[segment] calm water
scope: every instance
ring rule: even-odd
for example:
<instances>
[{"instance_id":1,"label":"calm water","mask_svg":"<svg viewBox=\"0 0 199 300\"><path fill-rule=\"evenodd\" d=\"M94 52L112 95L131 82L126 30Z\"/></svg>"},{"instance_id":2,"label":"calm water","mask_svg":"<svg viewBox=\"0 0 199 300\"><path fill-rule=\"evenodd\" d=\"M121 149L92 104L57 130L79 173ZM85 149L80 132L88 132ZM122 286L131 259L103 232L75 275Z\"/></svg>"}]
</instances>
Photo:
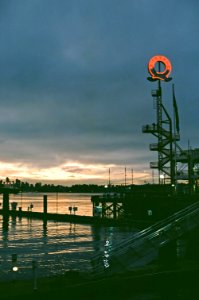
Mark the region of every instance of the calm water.
<instances>
[{"instance_id":1,"label":"calm water","mask_svg":"<svg viewBox=\"0 0 199 300\"><path fill-rule=\"evenodd\" d=\"M45 193L48 197L48 213L57 213L66 214L70 213L68 208L71 206L74 207L75 205L78 209L76 213L79 215L92 216L92 211L91 194L68 193ZM23 210L27 210L31 203L33 204L33 211L39 212L43 212L43 195L45 194L39 193L21 193L23 194L10 195L10 203L14 202L18 203L17 207L22 207ZM2 195L0 195L0 202L2 202Z\"/></svg>"},{"instance_id":2,"label":"calm water","mask_svg":"<svg viewBox=\"0 0 199 300\"><path fill-rule=\"evenodd\" d=\"M19 269L17 274L17 278L32 278L32 261L36 259L38 266L38 276L44 277L55 275L61 275L70 270L76 270L84 272L92 271L90 262L92 255L98 251L103 251L107 241L113 244L118 240L121 240L138 230L130 228L104 227L99 227L88 225L75 224L60 222L48 221L47 229L43 230L43 224L41 220L29 220L25 218L10 218L8 230L4 230L2 224L2 216L0 216L1 227L0 230L0 281L9 280L13 279L13 275L11 270L12 266L12 254L16 253L18 258L17 262ZM69 213L68 206L78 206L77 214L92 216L92 205L90 199L90 195L80 194L48 194L48 212ZM10 196L10 202L18 202L18 206L21 206L23 210L27 210L31 203L33 204L33 211L42 211L43 207L43 194L27 194Z\"/></svg>"}]
</instances>

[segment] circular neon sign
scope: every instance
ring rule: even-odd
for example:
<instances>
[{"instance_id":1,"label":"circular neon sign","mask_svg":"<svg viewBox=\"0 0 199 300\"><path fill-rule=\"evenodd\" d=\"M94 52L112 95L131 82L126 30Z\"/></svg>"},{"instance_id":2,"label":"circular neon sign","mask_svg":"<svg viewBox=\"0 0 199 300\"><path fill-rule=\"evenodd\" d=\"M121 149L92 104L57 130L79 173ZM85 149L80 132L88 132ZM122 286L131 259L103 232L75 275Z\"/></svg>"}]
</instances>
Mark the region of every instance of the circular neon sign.
<instances>
[{"instance_id":1,"label":"circular neon sign","mask_svg":"<svg viewBox=\"0 0 199 300\"><path fill-rule=\"evenodd\" d=\"M171 63L167 57L160 55L155 55L157 56L153 56L149 61L148 66L148 70L151 76L152 77L147 79L154 81L155 80L170 81L171 79L170 77L169 79L170 72L171 74L172 67ZM158 70L157 72L156 68L156 64L158 63L162 63L164 67L164 70L162 71Z\"/></svg>"}]
</instances>

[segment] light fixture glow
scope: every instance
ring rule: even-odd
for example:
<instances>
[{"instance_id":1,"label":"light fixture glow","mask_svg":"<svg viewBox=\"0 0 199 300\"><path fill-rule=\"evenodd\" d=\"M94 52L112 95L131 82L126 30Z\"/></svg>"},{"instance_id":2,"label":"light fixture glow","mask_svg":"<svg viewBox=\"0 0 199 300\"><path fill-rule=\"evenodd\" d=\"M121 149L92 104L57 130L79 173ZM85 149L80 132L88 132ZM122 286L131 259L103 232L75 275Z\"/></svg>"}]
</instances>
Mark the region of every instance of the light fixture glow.
<instances>
[{"instance_id":1,"label":"light fixture glow","mask_svg":"<svg viewBox=\"0 0 199 300\"><path fill-rule=\"evenodd\" d=\"M168 81L170 73L171 73L172 67L171 63L168 58L162 55L155 55L157 56L153 56L149 61L148 66L148 70L153 80L157 80L156 79L164 81ZM159 71L161 70L156 71L155 66L158 62L162 63L164 65L164 69L163 71Z\"/></svg>"},{"instance_id":2,"label":"light fixture glow","mask_svg":"<svg viewBox=\"0 0 199 300\"><path fill-rule=\"evenodd\" d=\"M19 267L15 266L12 268L13 272L17 272L18 270L18 268Z\"/></svg>"}]
</instances>

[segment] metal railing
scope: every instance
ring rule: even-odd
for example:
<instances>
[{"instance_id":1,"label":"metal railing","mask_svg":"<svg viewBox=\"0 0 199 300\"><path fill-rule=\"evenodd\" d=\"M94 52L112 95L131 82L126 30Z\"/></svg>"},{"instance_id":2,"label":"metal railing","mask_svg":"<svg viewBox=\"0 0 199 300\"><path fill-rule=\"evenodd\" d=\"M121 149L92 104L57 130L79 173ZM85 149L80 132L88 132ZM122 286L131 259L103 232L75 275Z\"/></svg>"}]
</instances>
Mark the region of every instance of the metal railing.
<instances>
[{"instance_id":1,"label":"metal railing","mask_svg":"<svg viewBox=\"0 0 199 300\"><path fill-rule=\"evenodd\" d=\"M94 256L93 257L91 262L93 267L93 275L96 276L106 276L105 275L132 269L146 264L157 258L159 249L162 245L181 236L188 231L191 230L199 225L199 202L197 202L162 220L147 228L131 236L123 241L115 243L111 249L105 246L104 252L99 253Z\"/></svg>"}]
</instances>

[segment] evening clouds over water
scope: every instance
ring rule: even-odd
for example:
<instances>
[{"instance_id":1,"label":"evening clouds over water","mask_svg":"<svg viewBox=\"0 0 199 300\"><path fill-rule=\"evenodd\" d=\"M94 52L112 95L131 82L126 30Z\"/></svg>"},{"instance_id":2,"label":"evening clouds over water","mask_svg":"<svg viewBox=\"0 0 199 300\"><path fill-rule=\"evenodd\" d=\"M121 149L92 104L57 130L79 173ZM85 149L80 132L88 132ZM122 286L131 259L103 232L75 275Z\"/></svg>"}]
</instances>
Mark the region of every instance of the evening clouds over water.
<instances>
[{"instance_id":1,"label":"evening clouds over water","mask_svg":"<svg viewBox=\"0 0 199 300\"><path fill-rule=\"evenodd\" d=\"M155 122L155 112L150 90L157 88L157 83L147 82L147 64L152 55L161 54L167 56L171 61L173 68L171 75L175 84L180 119L181 137L181 144L185 149L189 138L192 148L197 147L198 104L199 84L198 86L199 46L198 36L199 28L198 12L199 6L198 1L128 0L123 1L117 0L61 0L57 1L47 0L22 0L18 1L10 0L0 2L0 146L0 162L21 166L28 171L22 178L29 178L28 172L33 172L31 179L37 178L40 169L59 168L63 171L71 166L70 161L82 164L81 168L73 167L74 174L84 172L89 175L88 166L98 164L105 169L112 165L119 168L126 165L134 168L138 173L149 169L149 161L156 161L156 154L148 151L148 144L155 141L152 137L142 134L141 125ZM172 115L172 104L171 83L163 83L163 101ZM14 172L9 169L1 171L1 176L20 177L20 173ZM55 174L55 179L63 179ZM100 175L93 180L98 182ZM93 169L93 174L98 171ZM93 181L91 176L88 180Z\"/></svg>"}]
</instances>

